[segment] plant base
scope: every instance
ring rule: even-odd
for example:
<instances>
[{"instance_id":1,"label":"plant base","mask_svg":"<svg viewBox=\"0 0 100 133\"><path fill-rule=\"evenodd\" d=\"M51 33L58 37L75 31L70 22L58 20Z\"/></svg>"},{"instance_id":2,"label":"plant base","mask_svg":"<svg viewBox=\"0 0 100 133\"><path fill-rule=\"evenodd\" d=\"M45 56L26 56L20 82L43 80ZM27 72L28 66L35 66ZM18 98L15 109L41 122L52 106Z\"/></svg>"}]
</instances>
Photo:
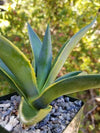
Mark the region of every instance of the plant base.
<instances>
[{"instance_id":1,"label":"plant base","mask_svg":"<svg viewBox=\"0 0 100 133\"><path fill-rule=\"evenodd\" d=\"M20 96L15 95L10 97L10 95L1 99L0 104L0 125L6 128L6 130L10 131L13 133L33 133L78 133L78 130L81 116L83 108L83 104L82 101L65 96L63 96L55 100L51 103L52 107L53 107L51 112L49 113L45 119L38 123L32 126L28 127L27 127L20 122L18 112L18 108L20 100ZM7 98L8 98L8 100L4 100Z\"/></svg>"}]
</instances>

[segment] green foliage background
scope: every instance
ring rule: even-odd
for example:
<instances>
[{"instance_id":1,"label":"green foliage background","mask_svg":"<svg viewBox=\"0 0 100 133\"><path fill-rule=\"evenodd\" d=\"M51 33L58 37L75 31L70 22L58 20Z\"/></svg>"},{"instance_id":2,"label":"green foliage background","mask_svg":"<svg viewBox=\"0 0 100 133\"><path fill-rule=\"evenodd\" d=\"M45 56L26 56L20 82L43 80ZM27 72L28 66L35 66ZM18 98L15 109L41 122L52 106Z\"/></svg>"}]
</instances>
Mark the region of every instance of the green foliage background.
<instances>
[{"instance_id":1,"label":"green foliage background","mask_svg":"<svg viewBox=\"0 0 100 133\"><path fill-rule=\"evenodd\" d=\"M83 37L83 38L71 54L65 64L58 76L60 76L67 72L79 70L83 70L88 72L89 73L96 73L100 72L100 1L98 0L45 0L9 0L2 6L0 6L0 33L9 39L24 52L31 61L31 51L29 43L29 39L27 33L27 22L31 23L30 24L42 40L43 38L44 32L48 23L50 23L52 39L53 51L53 58L55 58L55 56L61 47L65 42L67 40L71 38L77 31L91 22L96 15L98 16L97 18L97 22L87 34L87 35ZM8 83L2 78L4 77L0 77L0 95L3 95L12 91L12 89ZM91 128L91 125L90 127L87 131L87 133L88 133L88 130L92 132L97 133L100 129ZM99 95L100 94L100 90L99 89L95 91L95 95ZM80 97L80 94L83 95L87 92L82 93L84 92L76 94ZM80 130L80 133L84 131Z\"/></svg>"}]
</instances>

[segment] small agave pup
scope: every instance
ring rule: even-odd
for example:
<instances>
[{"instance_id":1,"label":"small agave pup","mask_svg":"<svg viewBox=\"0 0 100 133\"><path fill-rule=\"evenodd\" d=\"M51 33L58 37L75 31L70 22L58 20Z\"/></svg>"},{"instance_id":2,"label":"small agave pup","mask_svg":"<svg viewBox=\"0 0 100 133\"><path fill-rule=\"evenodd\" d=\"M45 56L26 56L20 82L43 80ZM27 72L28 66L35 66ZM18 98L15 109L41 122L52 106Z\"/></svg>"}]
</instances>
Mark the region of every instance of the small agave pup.
<instances>
[{"instance_id":1,"label":"small agave pup","mask_svg":"<svg viewBox=\"0 0 100 133\"><path fill-rule=\"evenodd\" d=\"M33 56L32 65L30 62L22 52L13 44L8 40L2 36L0 34L0 74L4 75L10 82L14 87L17 92L21 95L21 102L19 108L19 112L20 118L23 123L27 125L30 125L36 123L40 121L50 112L52 108L49 104L55 99L63 95L72 93L89 89L94 88L99 88L100 86L100 75L85 75L81 74L81 71L71 72L57 79L56 78L65 61L71 52L72 50L80 40L93 24L94 24L95 20L93 20L90 24L83 28L77 33L68 41L65 43L59 52L53 63L52 62L52 50L50 33L49 24L47 27L44 38L42 43L36 34L32 29L28 23L28 32L31 45L32 49Z\"/></svg>"}]
</instances>

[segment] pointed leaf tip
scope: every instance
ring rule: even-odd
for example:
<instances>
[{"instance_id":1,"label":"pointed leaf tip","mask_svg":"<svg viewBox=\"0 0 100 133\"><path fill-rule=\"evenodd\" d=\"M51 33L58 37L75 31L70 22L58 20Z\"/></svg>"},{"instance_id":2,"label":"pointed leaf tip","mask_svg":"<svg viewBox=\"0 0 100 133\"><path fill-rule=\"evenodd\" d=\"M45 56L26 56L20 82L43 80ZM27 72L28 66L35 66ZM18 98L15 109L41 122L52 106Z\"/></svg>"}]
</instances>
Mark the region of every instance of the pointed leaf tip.
<instances>
[{"instance_id":1,"label":"pointed leaf tip","mask_svg":"<svg viewBox=\"0 0 100 133\"><path fill-rule=\"evenodd\" d=\"M34 64L32 64L35 69L35 73L37 69L37 64L40 52L42 44L42 43L37 35L32 28L29 23L27 23L28 33L29 37L32 50L33 56L33 58L32 63Z\"/></svg>"},{"instance_id":2,"label":"pointed leaf tip","mask_svg":"<svg viewBox=\"0 0 100 133\"><path fill-rule=\"evenodd\" d=\"M45 32L45 36L44 37L42 46L39 57L37 69L37 79L39 90L40 88L40 91L43 86L50 70L51 69L52 55L52 51L51 38L50 29L48 24L46 31Z\"/></svg>"}]
</instances>

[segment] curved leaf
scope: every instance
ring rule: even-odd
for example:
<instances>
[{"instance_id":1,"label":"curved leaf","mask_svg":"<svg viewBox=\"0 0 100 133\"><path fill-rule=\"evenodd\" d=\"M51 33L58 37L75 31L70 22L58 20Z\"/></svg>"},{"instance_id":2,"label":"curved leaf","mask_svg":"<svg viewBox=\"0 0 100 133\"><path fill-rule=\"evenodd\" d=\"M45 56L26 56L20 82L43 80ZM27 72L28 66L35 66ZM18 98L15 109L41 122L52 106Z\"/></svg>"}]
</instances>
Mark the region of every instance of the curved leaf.
<instances>
[{"instance_id":1,"label":"curved leaf","mask_svg":"<svg viewBox=\"0 0 100 133\"><path fill-rule=\"evenodd\" d=\"M33 30L29 24L29 22L27 26L28 26L28 35L29 35L30 43L31 43L31 48L32 48L33 58L35 57L35 60L33 59L33 61L32 62L33 64L32 64L34 68L36 73L36 68L37 68L38 58L39 58L39 54L40 54L41 46L42 46L42 44L38 36L37 35ZM33 62L34 62L34 63Z\"/></svg>"},{"instance_id":2,"label":"curved leaf","mask_svg":"<svg viewBox=\"0 0 100 133\"><path fill-rule=\"evenodd\" d=\"M13 74L7 67L0 58L0 74L5 78L9 81L7 82L11 82L10 83L15 90L22 96L26 99L26 97L23 91L24 90L20 88L23 88L21 86L14 75ZM20 87L19 88L19 86L20 86Z\"/></svg>"},{"instance_id":3,"label":"curved leaf","mask_svg":"<svg viewBox=\"0 0 100 133\"><path fill-rule=\"evenodd\" d=\"M100 75L84 75L82 76L76 76L65 79L55 83L50 86L45 90L44 91L40 96L41 97L37 98L34 102L33 100L33 106L37 108L44 108L49 104L55 99L63 95L68 94L74 93L77 92L86 90L96 88L100 88Z\"/></svg>"},{"instance_id":4,"label":"curved leaf","mask_svg":"<svg viewBox=\"0 0 100 133\"><path fill-rule=\"evenodd\" d=\"M40 53L38 62L37 73L37 81L39 89L40 90L44 84L49 72L51 68L52 54L51 38L50 32L49 25L48 25L46 30L44 38L42 47Z\"/></svg>"},{"instance_id":5,"label":"curved leaf","mask_svg":"<svg viewBox=\"0 0 100 133\"><path fill-rule=\"evenodd\" d=\"M36 123L41 121L44 117L46 117L49 112L51 111L52 107L50 105L44 109L37 110L36 108L32 107L29 106L24 99L22 99L19 107L19 111L20 119L24 124L29 125L36 124Z\"/></svg>"},{"instance_id":6,"label":"curved leaf","mask_svg":"<svg viewBox=\"0 0 100 133\"><path fill-rule=\"evenodd\" d=\"M18 85L10 78L9 77L7 74L8 73L6 73L1 70L0 71L0 75L2 75L10 84L20 95L21 96L22 96L27 100L26 96L21 92L21 89L19 89Z\"/></svg>"},{"instance_id":7,"label":"curved leaf","mask_svg":"<svg viewBox=\"0 0 100 133\"><path fill-rule=\"evenodd\" d=\"M35 97L39 94L38 93L36 86L36 79L35 75L34 70L31 65L29 61L26 57L18 48L5 38L4 37L0 35L0 57L5 64L9 69L15 76L19 83L20 84L24 87L22 88L24 93L27 97L27 98L31 97Z\"/></svg>"},{"instance_id":8,"label":"curved leaf","mask_svg":"<svg viewBox=\"0 0 100 133\"><path fill-rule=\"evenodd\" d=\"M94 23L95 22L95 18L90 24L83 28L70 39L69 41L64 44L64 46L63 46L58 54L58 55L55 60L53 64L52 68L49 75L43 88L43 90L47 87L52 83L53 83L53 82L58 74L60 70L64 64L67 58L73 49L80 40L85 34Z\"/></svg>"},{"instance_id":9,"label":"curved leaf","mask_svg":"<svg viewBox=\"0 0 100 133\"><path fill-rule=\"evenodd\" d=\"M14 75L8 68L0 58L0 68L1 70L6 72L9 76L10 77L13 79L15 79L15 76Z\"/></svg>"},{"instance_id":10,"label":"curved leaf","mask_svg":"<svg viewBox=\"0 0 100 133\"><path fill-rule=\"evenodd\" d=\"M55 80L55 82L57 82L64 79L74 76L78 75L79 74L83 72L81 71L74 71L76 72L72 72L65 74L65 75L60 77Z\"/></svg>"}]
</instances>

